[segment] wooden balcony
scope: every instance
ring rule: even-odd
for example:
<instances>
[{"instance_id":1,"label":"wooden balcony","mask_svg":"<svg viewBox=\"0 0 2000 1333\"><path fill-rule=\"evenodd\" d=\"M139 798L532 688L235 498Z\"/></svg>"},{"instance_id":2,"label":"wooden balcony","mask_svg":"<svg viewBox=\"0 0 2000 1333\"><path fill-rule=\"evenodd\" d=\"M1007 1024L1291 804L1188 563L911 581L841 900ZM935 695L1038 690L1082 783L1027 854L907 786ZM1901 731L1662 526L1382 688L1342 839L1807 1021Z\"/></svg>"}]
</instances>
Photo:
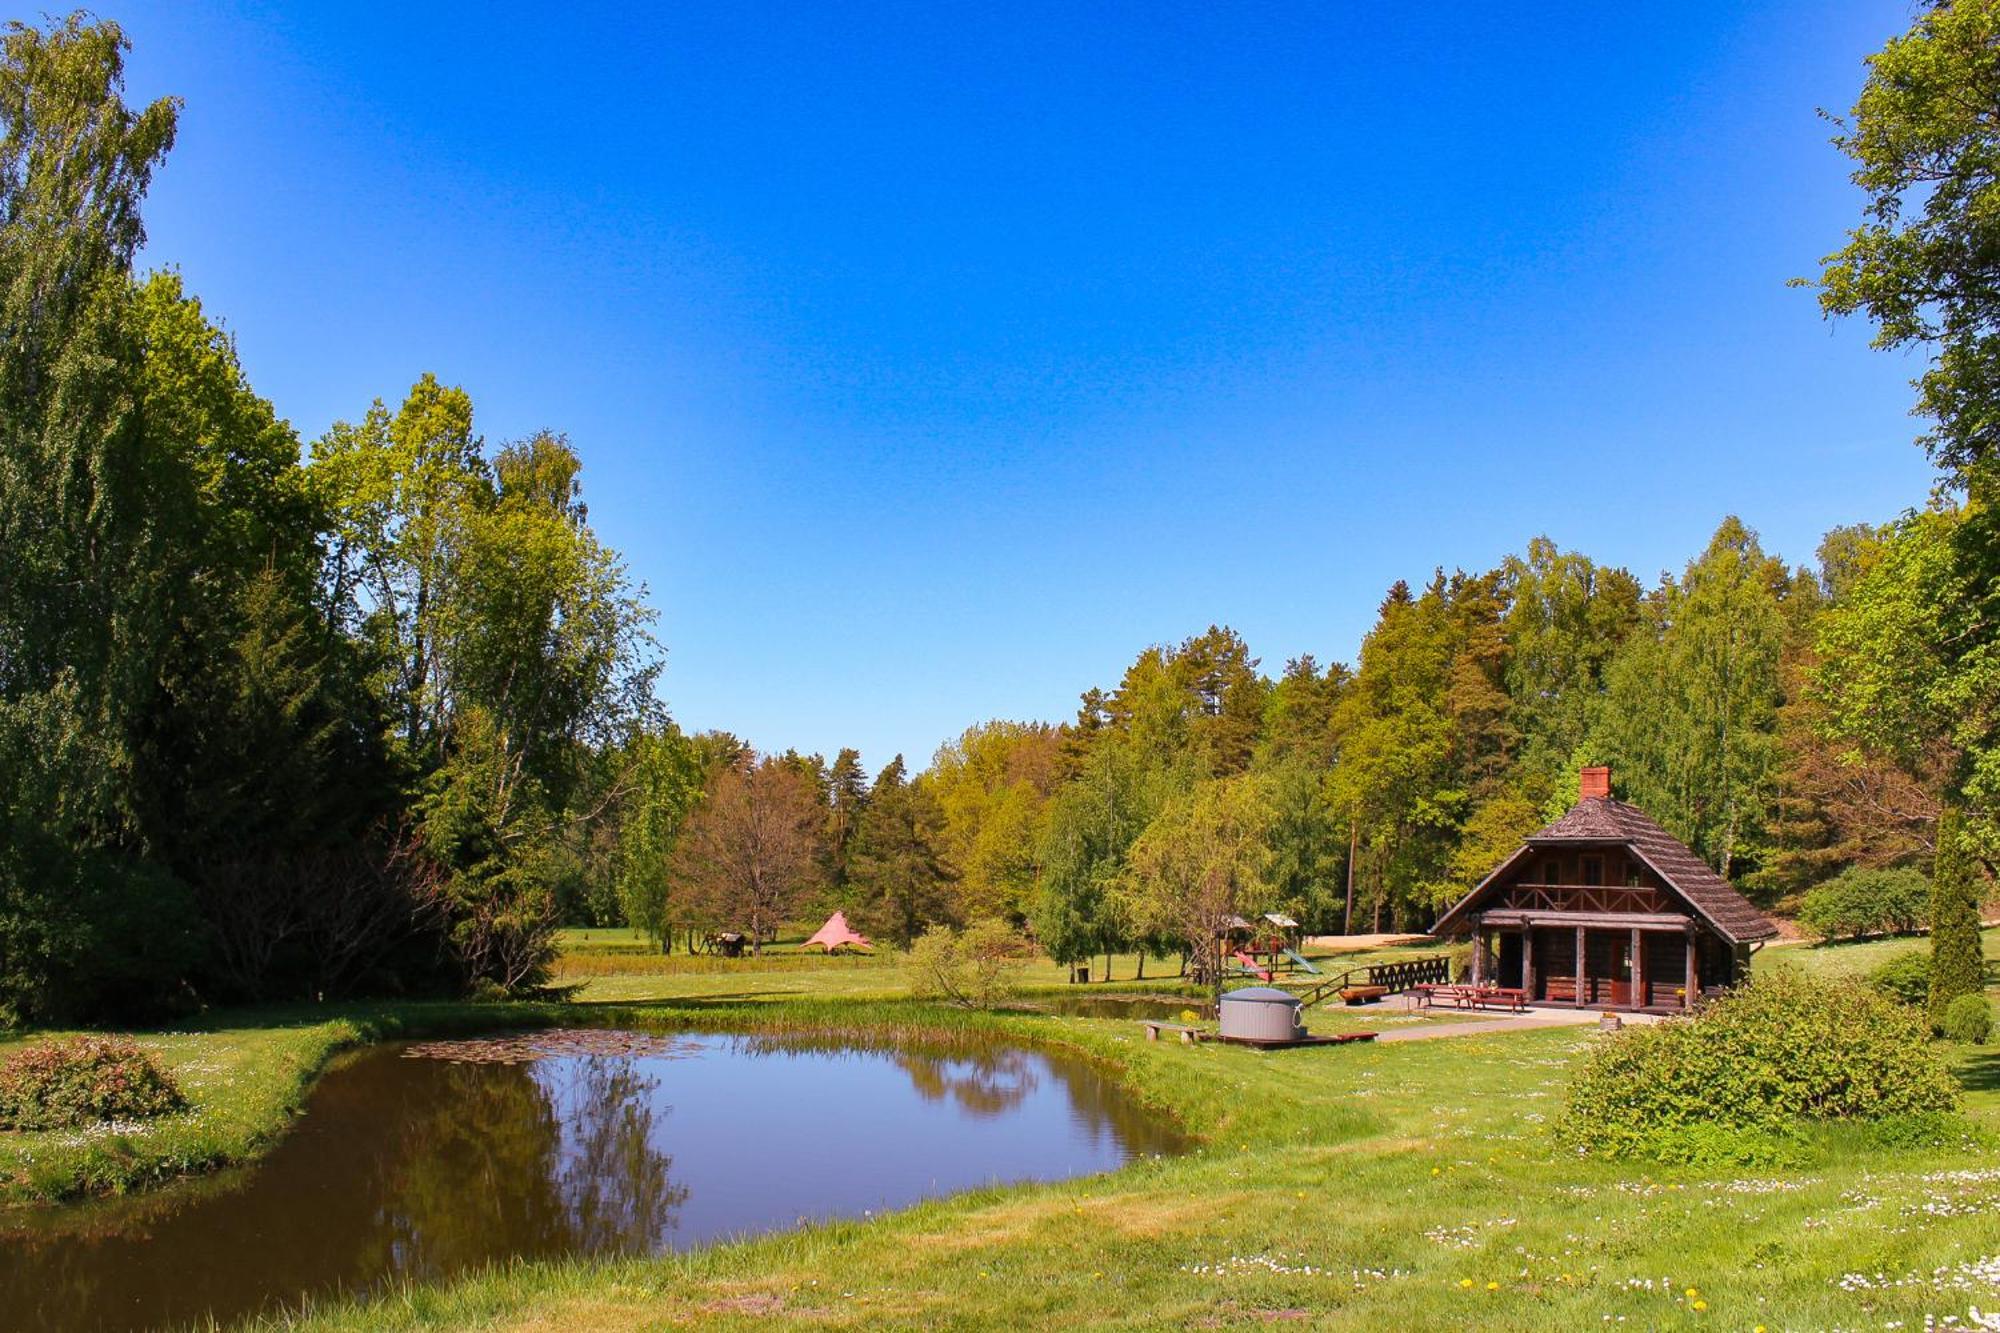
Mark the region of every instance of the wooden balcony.
<instances>
[{"instance_id":1,"label":"wooden balcony","mask_svg":"<svg viewBox=\"0 0 2000 1333\"><path fill-rule=\"evenodd\" d=\"M1507 887L1497 908L1504 910L1565 913L1659 915L1671 912L1674 907L1666 893L1650 886L1589 885L1518 883Z\"/></svg>"}]
</instances>

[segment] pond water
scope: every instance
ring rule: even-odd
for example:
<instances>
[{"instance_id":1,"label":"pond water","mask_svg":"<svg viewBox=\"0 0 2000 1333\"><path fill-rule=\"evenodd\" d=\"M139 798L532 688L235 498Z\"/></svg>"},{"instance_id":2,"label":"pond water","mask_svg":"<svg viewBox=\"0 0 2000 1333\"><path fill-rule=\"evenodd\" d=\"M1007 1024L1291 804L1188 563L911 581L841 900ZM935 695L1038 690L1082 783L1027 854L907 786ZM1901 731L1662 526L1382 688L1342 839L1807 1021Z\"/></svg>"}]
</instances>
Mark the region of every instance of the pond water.
<instances>
[{"instance_id":1,"label":"pond water","mask_svg":"<svg viewBox=\"0 0 2000 1333\"><path fill-rule=\"evenodd\" d=\"M1067 1017L1182 1022L1185 1014L1193 1013L1198 1021L1212 1017L1214 1006L1204 999L1190 997L1115 995L1055 995L1036 998L1032 1003L1035 1008Z\"/></svg>"},{"instance_id":2,"label":"pond water","mask_svg":"<svg viewBox=\"0 0 2000 1333\"><path fill-rule=\"evenodd\" d=\"M215 1317L224 1321L317 1294L368 1291L399 1280L426 1280L510 1257L653 1254L822 1218L858 1216L989 1183L1061 1178L1111 1169L1138 1155L1179 1152L1183 1140L1089 1066L1011 1047L884 1047L712 1035L658 1036L593 1032L524 1035L480 1042L378 1047L339 1064L319 1083L295 1129L258 1165L157 1193L61 1209L0 1214L0 1325L61 1331L145 1328Z\"/></svg>"}]
</instances>

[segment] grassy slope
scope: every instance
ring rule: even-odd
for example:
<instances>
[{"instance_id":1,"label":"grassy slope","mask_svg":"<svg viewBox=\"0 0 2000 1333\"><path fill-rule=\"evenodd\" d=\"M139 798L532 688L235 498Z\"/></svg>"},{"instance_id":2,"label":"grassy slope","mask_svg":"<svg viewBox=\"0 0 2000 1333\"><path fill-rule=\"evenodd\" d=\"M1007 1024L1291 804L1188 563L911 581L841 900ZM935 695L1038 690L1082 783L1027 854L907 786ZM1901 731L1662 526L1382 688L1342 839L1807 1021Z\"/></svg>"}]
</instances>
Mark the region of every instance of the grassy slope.
<instances>
[{"instance_id":1,"label":"grassy slope","mask_svg":"<svg viewBox=\"0 0 2000 1333\"><path fill-rule=\"evenodd\" d=\"M1203 1151L1079 1182L978 1192L868 1222L825 1225L661 1260L529 1266L405 1292L374 1305L332 1307L301 1322L309 1329L471 1326L530 1330L789 1323L858 1327L1227 1326L1298 1320L1334 1327L1580 1328L1623 1319L1627 1327L1878 1327L2000 1304L1996 1278L1933 1277L2000 1256L2000 1170L1990 1157L1829 1148L1799 1170L1750 1172L1674 1171L1582 1162L1553 1151L1547 1136L1568 1065L1594 1034L1558 1029L1434 1042L1270 1053L1143 1042L1128 1021L1009 1017L954 1019L1080 1050L1123 1070L1126 1083L1205 1138ZM763 993L764 973L746 971L728 1000L689 977L632 978L620 998L655 997L667 1021L871 1026L918 1020L924 1011L835 997L809 1003ZM1956 1051L1973 1117L2000 1131L2000 1053Z\"/></svg>"}]
</instances>

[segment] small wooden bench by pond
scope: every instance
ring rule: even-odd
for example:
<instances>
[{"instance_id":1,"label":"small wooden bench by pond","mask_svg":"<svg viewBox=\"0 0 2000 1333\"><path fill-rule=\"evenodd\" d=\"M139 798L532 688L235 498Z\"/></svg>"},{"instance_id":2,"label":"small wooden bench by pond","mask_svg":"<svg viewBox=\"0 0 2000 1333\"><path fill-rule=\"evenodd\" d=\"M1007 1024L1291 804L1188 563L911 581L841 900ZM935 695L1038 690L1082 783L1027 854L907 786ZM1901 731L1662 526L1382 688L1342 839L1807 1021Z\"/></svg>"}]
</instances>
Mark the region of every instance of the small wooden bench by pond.
<instances>
[{"instance_id":1,"label":"small wooden bench by pond","mask_svg":"<svg viewBox=\"0 0 2000 1333\"><path fill-rule=\"evenodd\" d=\"M1202 1029L1192 1026L1155 1020L1144 1020L1142 1025L1146 1028L1148 1041L1159 1041L1162 1031L1176 1033L1183 1044L1193 1044L1202 1039L1205 1034Z\"/></svg>"}]
</instances>

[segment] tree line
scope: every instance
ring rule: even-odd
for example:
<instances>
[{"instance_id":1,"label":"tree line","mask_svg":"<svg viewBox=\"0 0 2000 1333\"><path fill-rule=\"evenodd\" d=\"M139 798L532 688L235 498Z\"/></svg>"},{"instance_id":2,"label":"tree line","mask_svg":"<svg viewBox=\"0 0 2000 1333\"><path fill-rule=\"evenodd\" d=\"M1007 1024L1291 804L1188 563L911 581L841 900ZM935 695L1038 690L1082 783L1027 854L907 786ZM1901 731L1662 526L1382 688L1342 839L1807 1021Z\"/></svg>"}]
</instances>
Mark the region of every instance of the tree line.
<instances>
[{"instance_id":1,"label":"tree line","mask_svg":"<svg viewBox=\"0 0 2000 1333\"><path fill-rule=\"evenodd\" d=\"M793 903L843 906L898 942L924 922L996 917L1027 927L1059 961L1136 947L1198 958L1221 922L1275 908L1317 929L1419 929L1571 799L1579 766L1609 764L1619 788L1758 902L1790 908L1846 872L1933 867L1930 910L1953 989L1978 984L1977 917L2000 860L2000 297L1986 258L2000 249L2000 68L1989 57L2000 34L1997 0L1932 4L1870 61L1862 94L1834 138L1864 196L1862 219L1811 280L1827 317L1869 319L1879 345L1923 354L1916 407L1937 473L1933 492L1898 517L1829 531L1809 562L1787 563L1731 516L1682 570L1646 580L1540 537L1493 569L1391 587L1353 665L1297 658L1273 676L1226 627L1143 650L1115 687L1088 690L1074 719L1059 726L996 722L970 728L912 780L899 759L883 777L878 825L854 755L765 760L796 772L800 835L815 845ZM675 886L703 881L666 873L649 889L652 916L673 915ZM721 900L691 893L685 911L714 918ZM1844 886L1906 882L1848 874ZM895 851L855 858L870 843Z\"/></svg>"},{"instance_id":2,"label":"tree line","mask_svg":"<svg viewBox=\"0 0 2000 1333\"><path fill-rule=\"evenodd\" d=\"M1573 797L1577 767L1608 763L1620 789L1760 902L1787 905L1848 868L1946 867L1931 913L1959 939L2000 858L2000 538L1994 527L2000 304L1978 263L1990 252L2000 80L1987 60L2000 3L1935 7L1878 57L1839 143L1869 199L1864 219L1814 282L1828 315L1871 318L1883 343L1929 353L1918 394L1939 476L1932 496L1896 519L1830 531L1809 562L1787 563L1733 517L1679 570L1646 580L1540 537L1492 569L1393 585L1351 665L1300 656L1273 672L1224 625L1141 651L1115 684L1085 690L1072 720L976 724L913 773L900 756L871 775L858 755L759 754L728 733L684 735L654 698L661 653L643 590L589 526L577 449L555 431L491 445L476 432L470 397L431 374L308 443L248 383L229 337L174 272L136 273L144 193L175 137L178 103L124 104L122 33L85 17L7 29L0 50L0 634L0 1022L415 989L520 991L544 979L559 922L628 920L663 942L733 929L759 947L778 923L838 907L883 942L905 945L932 925L1007 922L1068 963L1133 948L1203 966L1203 946L1231 917L1281 910L1315 930L1418 929Z\"/></svg>"},{"instance_id":3,"label":"tree line","mask_svg":"<svg viewBox=\"0 0 2000 1333\"><path fill-rule=\"evenodd\" d=\"M174 272L134 273L146 187L176 137L177 100L131 108L121 97L127 43L116 25L76 16L39 28L9 24L0 54L0 536L0 1023L146 1013L212 1003L430 989L519 990L542 979L567 885L597 873L611 810L648 793L660 739L672 730L651 689L660 661L642 591L588 525L576 449L554 432L492 446L477 433L469 395L426 374L392 407L379 401L307 445L247 382L233 343Z\"/></svg>"},{"instance_id":4,"label":"tree line","mask_svg":"<svg viewBox=\"0 0 2000 1333\"><path fill-rule=\"evenodd\" d=\"M1141 652L1114 687L1086 690L1074 719L1061 725L994 721L969 728L912 777L900 756L869 783L857 754L755 756L731 737L680 739L710 754L705 793L687 801L686 844L629 887L630 919L665 937L671 926L754 928L791 915L842 908L857 925L901 946L932 925L996 918L1026 929L1060 962L1137 949L1202 965L1200 945L1233 917L1276 910L1317 931L1418 931L1574 799L1580 766L1609 764L1621 796L1642 806L1758 902L1788 907L1847 868L1929 867L1945 803L1960 803L1977 846L1991 846L1991 808L1964 779L1990 758L1982 736L1955 745L1944 718L1895 720L1887 699L1907 700L1944 655L1909 614L1913 561L1926 567L1966 521L1963 504L1945 499L1888 524L1829 532L1811 564L1788 565L1733 516L1681 570L1648 582L1539 537L1491 571L1436 573L1420 588L1392 586L1353 666L1299 657L1270 675L1241 636L1224 626Z\"/></svg>"}]
</instances>

